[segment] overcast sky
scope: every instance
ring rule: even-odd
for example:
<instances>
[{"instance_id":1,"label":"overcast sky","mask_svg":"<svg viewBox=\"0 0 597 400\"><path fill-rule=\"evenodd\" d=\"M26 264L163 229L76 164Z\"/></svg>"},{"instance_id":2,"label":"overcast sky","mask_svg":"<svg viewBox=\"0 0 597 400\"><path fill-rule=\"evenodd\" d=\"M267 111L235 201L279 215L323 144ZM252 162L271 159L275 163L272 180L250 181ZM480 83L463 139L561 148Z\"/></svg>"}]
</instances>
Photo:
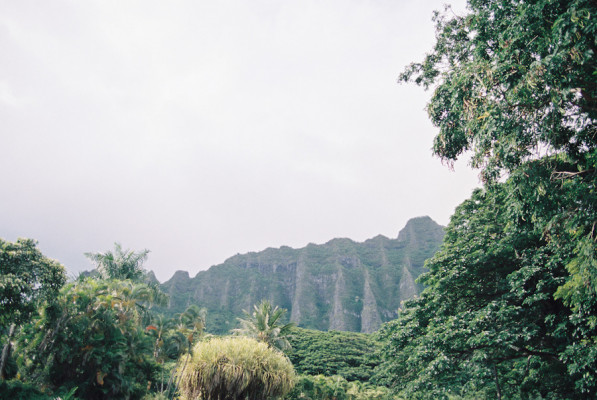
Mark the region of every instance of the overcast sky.
<instances>
[{"instance_id":1,"label":"overcast sky","mask_svg":"<svg viewBox=\"0 0 597 400\"><path fill-rule=\"evenodd\" d=\"M428 120L424 107L431 94L413 85L396 84L397 76L408 63L420 60L433 44L432 11L441 8L445 0L149 1L1 0L0 6L0 237L12 241L19 237L34 237L43 253L62 262L71 274L93 267L82 253L109 250L117 240L126 248L152 250L146 264L164 282L179 268L194 274L233 255L285 245L297 248L343 236L360 241L382 234L394 238L410 217L428 215L444 226L454 210L479 184L477 173L462 161L452 172L431 154L432 140L437 131ZM450 2L458 13L464 9L461 0Z\"/></svg>"}]
</instances>

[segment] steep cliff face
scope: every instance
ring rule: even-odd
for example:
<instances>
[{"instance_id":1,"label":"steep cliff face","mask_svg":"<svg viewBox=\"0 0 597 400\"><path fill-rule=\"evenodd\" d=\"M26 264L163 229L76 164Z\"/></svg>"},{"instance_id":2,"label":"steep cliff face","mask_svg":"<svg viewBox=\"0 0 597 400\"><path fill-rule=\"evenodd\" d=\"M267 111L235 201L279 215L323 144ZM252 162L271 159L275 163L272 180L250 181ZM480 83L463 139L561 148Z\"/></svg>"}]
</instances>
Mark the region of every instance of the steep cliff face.
<instances>
[{"instance_id":1,"label":"steep cliff face","mask_svg":"<svg viewBox=\"0 0 597 400\"><path fill-rule=\"evenodd\" d=\"M291 320L300 326L321 330L342 330L362 332L373 332L384 322L396 317L400 302L417 294L422 288L414 281L423 271L423 262L437 251L443 237L443 228L426 216L410 220L395 240L379 236L359 244L349 239L334 239L322 245L311 244L299 250L286 247L231 257L222 264L198 273L193 279L183 271L176 272L173 277L162 285L162 289L171 296L169 312L179 312L192 303L208 309L207 330L216 333L224 333L236 326L236 317L262 299L268 299L278 306L288 309Z\"/></svg>"}]
</instances>

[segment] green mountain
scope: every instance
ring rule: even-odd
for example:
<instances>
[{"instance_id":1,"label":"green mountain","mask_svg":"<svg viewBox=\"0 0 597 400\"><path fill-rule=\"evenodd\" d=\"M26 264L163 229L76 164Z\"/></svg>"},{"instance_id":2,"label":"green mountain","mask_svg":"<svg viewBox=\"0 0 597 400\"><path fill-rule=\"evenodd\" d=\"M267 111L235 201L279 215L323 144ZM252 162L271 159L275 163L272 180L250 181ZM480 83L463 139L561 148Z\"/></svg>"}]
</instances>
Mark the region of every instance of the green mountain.
<instances>
[{"instance_id":1,"label":"green mountain","mask_svg":"<svg viewBox=\"0 0 597 400\"><path fill-rule=\"evenodd\" d=\"M423 288L414 281L424 271L423 262L438 250L444 234L443 228L428 217L410 219L395 240L379 235L360 244L349 239L334 239L322 245L310 244L300 250L284 246L277 249L269 248L260 252L233 256L221 264L200 272L192 279L186 271L177 271L171 279L161 285L163 291L170 295L170 304L166 313L182 312L191 303L208 309L207 330L214 333L225 333L236 326L236 317L241 316L243 308L248 310L262 299L268 299L279 306L287 309L290 320L302 327L320 330L333 330L363 332L374 332L384 322L394 319L401 302L418 294Z\"/></svg>"}]
</instances>

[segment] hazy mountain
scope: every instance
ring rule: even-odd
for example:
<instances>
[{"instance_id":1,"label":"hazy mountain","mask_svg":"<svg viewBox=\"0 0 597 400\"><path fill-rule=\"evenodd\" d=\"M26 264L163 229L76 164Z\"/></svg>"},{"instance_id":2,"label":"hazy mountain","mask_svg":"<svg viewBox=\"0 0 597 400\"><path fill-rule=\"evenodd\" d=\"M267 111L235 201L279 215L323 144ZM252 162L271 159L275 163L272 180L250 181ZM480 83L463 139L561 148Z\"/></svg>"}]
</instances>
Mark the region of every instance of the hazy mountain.
<instances>
[{"instance_id":1,"label":"hazy mountain","mask_svg":"<svg viewBox=\"0 0 597 400\"><path fill-rule=\"evenodd\" d=\"M287 309L291 320L303 327L321 330L339 330L363 332L374 332L382 323L394 318L401 302L419 293L422 288L414 281L423 271L423 262L437 251L444 235L443 228L428 217L420 217L410 220L395 240L379 235L360 244L349 239L334 239L322 245L310 244L300 249L285 247L277 249L269 248L260 252L233 256L221 264L200 272L192 279L187 272L177 271L171 279L161 285L162 289L170 295L169 313L181 312L191 303L208 309L207 331L217 333L223 333L236 326L236 317L262 299L269 299L276 305Z\"/></svg>"}]
</instances>

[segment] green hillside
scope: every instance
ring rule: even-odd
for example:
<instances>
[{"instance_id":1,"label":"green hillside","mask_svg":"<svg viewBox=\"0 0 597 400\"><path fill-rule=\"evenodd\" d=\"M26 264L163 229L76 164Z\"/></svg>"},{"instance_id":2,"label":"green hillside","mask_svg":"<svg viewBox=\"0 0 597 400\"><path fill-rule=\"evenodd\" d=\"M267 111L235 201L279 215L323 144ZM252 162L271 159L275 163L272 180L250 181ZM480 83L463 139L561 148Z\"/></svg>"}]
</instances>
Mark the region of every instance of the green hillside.
<instances>
[{"instance_id":1,"label":"green hillside","mask_svg":"<svg viewBox=\"0 0 597 400\"><path fill-rule=\"evenodd\" d=\"M200 272L192 279L187 272L177 271L170 280L160 286L171 297L167 313L181 312L191 303L208 309L207 330L216 333L227 332L236 325L236 317L262 299L267 299L279 306L287 309L290 320L302 327L321 330L333 330L363 332L373 332L383 323L396 317L396 311L403 300L409 299L420 292L422 287L414 281L423 271L423 262L437 251L443 237L443 228L428 217L419 217L409 221L395 240L379 235L360 244L349 239L334 239L322 245L310 244L300 249L282 247L277 249L269 248L260 252L233 256L221 264Z\"/></svg>"}]
</instances>

